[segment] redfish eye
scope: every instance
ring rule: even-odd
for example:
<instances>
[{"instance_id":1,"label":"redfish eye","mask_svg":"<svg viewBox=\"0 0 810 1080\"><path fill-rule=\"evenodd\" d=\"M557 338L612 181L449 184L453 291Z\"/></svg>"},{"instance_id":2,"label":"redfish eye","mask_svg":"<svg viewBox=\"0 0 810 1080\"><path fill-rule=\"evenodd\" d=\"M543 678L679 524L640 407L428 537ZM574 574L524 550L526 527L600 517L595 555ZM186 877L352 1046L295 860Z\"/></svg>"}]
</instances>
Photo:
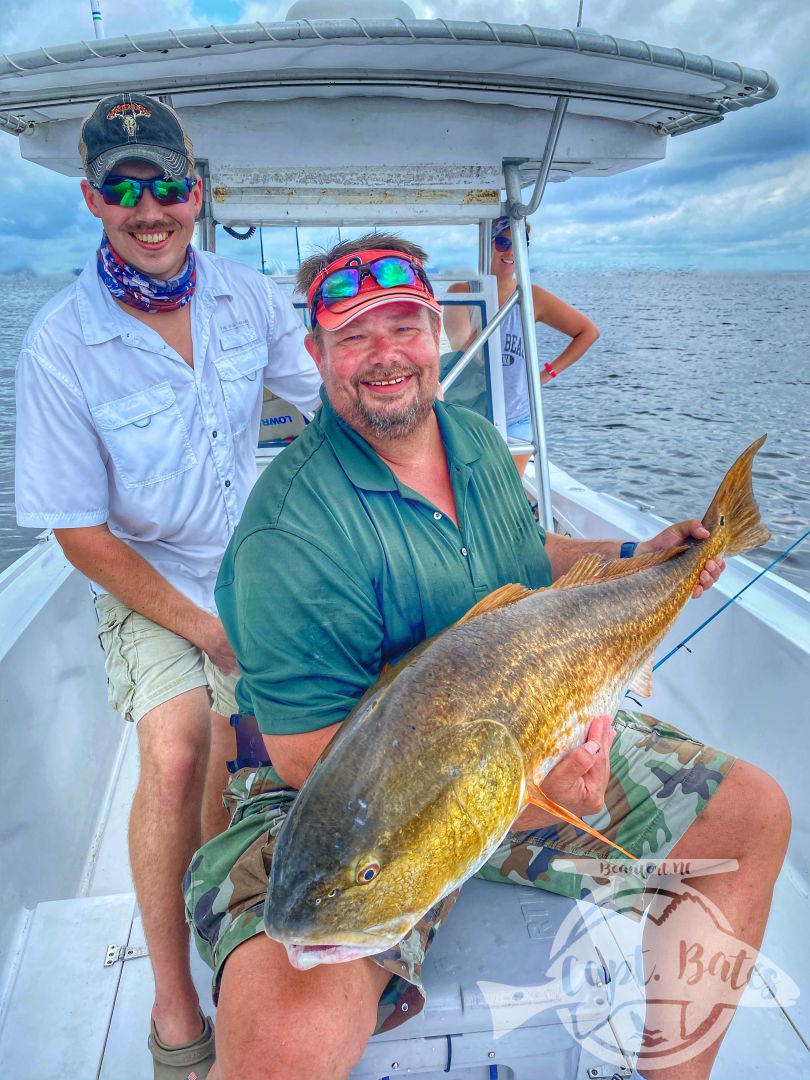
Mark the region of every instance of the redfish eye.
<instances>
[{"instance_id":1,"label":"redfish eye","mask_svg":"<svg viewBox=\"0 0 810 1080\"><path fill-rule=\"evenodd\" d=\"M367 884L376 878L380 871L380 866L378 862L370 861L363 864L357 869L356 880L358 884Z\"/></svg>"}]
</instances>

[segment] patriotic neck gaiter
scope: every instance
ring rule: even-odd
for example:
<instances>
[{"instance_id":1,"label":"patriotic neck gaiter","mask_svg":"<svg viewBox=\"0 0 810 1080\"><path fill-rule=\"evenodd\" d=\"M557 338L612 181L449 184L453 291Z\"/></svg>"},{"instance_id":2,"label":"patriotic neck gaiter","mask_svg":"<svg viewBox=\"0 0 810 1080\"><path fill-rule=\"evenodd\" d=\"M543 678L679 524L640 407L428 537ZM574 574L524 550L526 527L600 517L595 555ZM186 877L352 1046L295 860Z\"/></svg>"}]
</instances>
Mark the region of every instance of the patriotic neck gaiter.
<instances>
[{"instance_id":1,"label":"patriotic neck gaiter","mask_svg":"<svg viewBox=\"0 0 810 1080\"><path fill-rule=\"evenodd\" d=\"M97 255L97 266L99 277L112 295L129 306L147 312L167 312L175 310L189 303L196 287L196 266L193 248L189 245L185 262L179 274L167 280L154 279L128 264L112 247L104 234Z\"/></svg>"}]
</instances>

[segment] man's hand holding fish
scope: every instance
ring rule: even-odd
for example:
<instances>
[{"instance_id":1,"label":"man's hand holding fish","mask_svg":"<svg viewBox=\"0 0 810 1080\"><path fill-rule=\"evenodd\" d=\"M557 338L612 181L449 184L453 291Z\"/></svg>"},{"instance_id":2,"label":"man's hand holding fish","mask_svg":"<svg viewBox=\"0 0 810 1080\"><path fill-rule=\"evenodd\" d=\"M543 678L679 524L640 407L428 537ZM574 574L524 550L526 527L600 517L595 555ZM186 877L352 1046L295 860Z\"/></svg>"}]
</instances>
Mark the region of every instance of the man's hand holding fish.
<instances>
[{"instance_id":1,"label":"man's hand holding fish","mask_svg":"<svg viewBox=\"0 0 810 1080\"><path fill-rule=\"evenodd\" d=\"M767 540L751 490L751 467L760 439L733 464L702 521L672 526L629 553L619 540L577 541L538 529L507 447L490 423L468 409L438 401L440 314L419 247L394 235L378 233L345 242L302 263L297 288L308 296L311 330L306 344L323 377L322 406L302 435L265 471L253 491L220 570L216 603L241 669L240 706L255 715L271 764L236 772L226 793L233 824L196 853L185 881L187 910L202 954L211 963L218 1000L216 1080L347 1077L374 1031L390 1030L423 1008L422 960L464 881L472 874L587 898L597 890L600 860L736 859L738 870L699 878L693 887L721 909L734 935L757 951L791 826L786 799L772 777L666 722L624 708L626 691L649 696L653 653L691 594L717 580L723 558ZM724 997L723 1022L690 1062L668 1071L642 1052L638 1074L659 1080L706 1080L732 1008ZM622 881L621 895L636 912L654 899L640 873ZM650 1000L646 1026L664 1037L678 1018ZM717 1005L715 979L690 988L703 1018ZM712 928L700 925L698 945L713 956ZM654 964L661 939L645 937L645 963ZM662 999L678 988L655 983Z\"/></svg>"},{"instance_id":2,"label":"man's hand holding fish","mask_svg":"<svg viewBox=\"0 0 810 1080\"><path fill-rule=\"evenodd\" d=\"M668 527L651 539L637 545L636 554L666 550L691 540L705 540L709 538L709 532L698 519L691 519ZM704 565L692 594L693 598L698 598L716 582L725 568L725 561L720 554L708 560Z\"/></svg>"},{"instance_id":3,"label":"man's hand holding fish","mask_svg":"<svg viewBox=\"0 0 810 1080\"><path fill-rule=\"evenodd\" d=\"M610 750L615 738L611 716L597 716L591 722L582 745L570 751L544 777L542 787L545 795L575 815L581 817L598 814L605 805L605 795L610 778ZM512 827L512 831L528 831L552 825L556 819L554 813L530 804L520 815Z\"/></svg>"}]
</instances>

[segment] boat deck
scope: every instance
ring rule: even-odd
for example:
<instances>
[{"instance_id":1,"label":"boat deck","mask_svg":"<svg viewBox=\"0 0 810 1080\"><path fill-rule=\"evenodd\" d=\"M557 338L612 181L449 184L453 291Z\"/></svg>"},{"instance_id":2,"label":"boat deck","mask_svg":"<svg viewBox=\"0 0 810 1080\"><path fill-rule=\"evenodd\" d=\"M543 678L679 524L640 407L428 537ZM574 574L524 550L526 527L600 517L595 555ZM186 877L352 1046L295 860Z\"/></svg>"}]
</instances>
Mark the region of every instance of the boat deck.
<instances>
[{"instance_id":1,"label":"boat deck","mask_svg":"<svg viewBox=\"0 0 810 1080\"><path fill-rule=\"evenodd\" d=\"M0 1039L0 1074L15 1080L120 1080L150 1080L152 1063L145 1046L154 985L126 859L126 826L138 768L135 730L128 729L110 811L84 896L40 903L31 915ZM525 973L510 970L510 960L541 925L547 946L576 903L530 889L475 881L464 888L475 893L471 905L456 908L457 928L450 919L433 946L437 951L446 934L454 938L426 975L432 1010L434 982L438 996L431 1031L446 1020L448 989L462 982L465 972L441 970L464 936L493 935L502 958L499 972L488 961L487 986L509 989L510 997L524 999L500 1034L491 1039L495 1062L506 1066L517 1049L514 1036L528 1025L537 1061L555 1069L543 1075L582 1079L613 1075L606 1068L617 1061L587 1044L577 1064L578 1045L558 1020L571 1001L556 1002L538 992L549 983L541 969L526 996ZM810 1077L810 995L780 1007L761 979L754 979L730 1028L713 1074L714 1080L737 1080L741 1077ZM632 1053L638 1041L633 1009L617 1009L618 1002L639 997L633 960L640 946L640 929L627 919L601 916L592 905L579 904L588 925L589 946L609 972L604 998L580 992L580 1003L592 1021L611 1013L609 1024L600 1026L597 1042L611 1041ZM775 966L803 987L810 967L810 938L797 930L806 925L810 909L787 868L780 879L760 965L764 972ZM373 1040L364 1060L352 1076L358 1080L376 1080L409 1067L408 1050L389 1038ZM409 1066L429 1080L445 1075L445 1040L416 1035ZM192 947L192 967L205 1011L213 1013L209 972ZM455 1041L459 1077L490 1076L482 1061L465 1069L458 1043L484 1046L468 1034ZM112 944L126 957L105 967ZM530 1079L519 1067L511 1072L502 1068L501 1076ZM415 1021L394 1033L405 1038ZM427 1052L437 1059L432 1068Z\"/></svg>"},{"instance_id":2,"label":"boat deck","mask_svg":"<svg viewBox=\"0 0 810 1080\"><path fill-rule=\"evenodd\" d=\"M68 567L55 543L44 543L0 578L0 697L17 723L6 724L7 768L3 774L4 838L0 883L0 937L3 947L0 995L0 1078L11 1080L147 1080L152 1064L145 1046L153 981L128 870L126 828L138 768L135 732L118 719L105 702L103 666L87 584ZM630 1055L636 1049L641 990L636 973L641 931L635 924L594 907L518 886L471 881L433 946L425 970L429 1007L396 1031L372 1040L353 1080L376 1080L406 1073L433 1080L447 1074L448 1050L452 1053L451 1075L471 1080L491 1080L497 1065L499 1080L596 1080L614 1075L620 1047ZM810 937L804 931L810 917L806 769L810 732L798 720L808 698L810 643L807 595L783 581L763 581L656 674L655 694L645 709L716 744L728 746L772 772L786 788L795 816L790 857L779 880L758 969L729 1030L713 1073L714 1080L754 1077L810 1078ZM555 516L572 535L651 535L658 522L610 497L597 495L553 469ZM718 586L698 604L688 605L674 633L675 642L719 608L756 570L735 558ZM210 1011L209 973L192 949L192 966L205 1008ZM560 975L560 942L570 946L573 914L575 967Z\"/></svg>"}]
</instances>

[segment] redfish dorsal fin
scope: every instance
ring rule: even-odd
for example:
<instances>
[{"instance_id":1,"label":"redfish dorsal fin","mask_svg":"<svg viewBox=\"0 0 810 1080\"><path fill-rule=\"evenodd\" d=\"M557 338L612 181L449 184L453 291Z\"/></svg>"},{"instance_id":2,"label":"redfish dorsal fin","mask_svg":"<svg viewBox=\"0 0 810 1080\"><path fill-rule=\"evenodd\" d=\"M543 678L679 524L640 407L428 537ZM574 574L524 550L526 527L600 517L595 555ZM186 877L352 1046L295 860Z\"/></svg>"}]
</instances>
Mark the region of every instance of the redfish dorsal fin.
<instances>
[{"instance_id":1,"label":"redfish dorsal fin","mask_svg":"<svg viewBox=\"0 0 810 1080\"><path fill-rule=\"evenodd\" d=\"M551 589L562 589L624 577L668 561L687 549L688 545L679 545L659 551L644 554L627 559L616 559L609 561L604 555L596 554L587 555L578 560L570 570L552 584Z\"/></svg>"},{"instance_id":2,"label":"redfish dorsal fin","mask_svg":"<svg viewBox=\"0 0 810 1080\"><path fill-rule=\"evenodd\" d=\"M591 554L582 557L563 575L552 583L551 589L562 589L588 583L599 579L600 573L605 566L607 561L604 556L597 554Z\"/></svg>"},{"instance_id":3,"label":"redfish dorsal fin","mask_svg":"<svg viewBox=\"0 0 810 1080\"><path fill-rule=\"evenodd\" d=\"M378 679L366 692L355 707L353 714L361 709L371 697L381 697L401 671L415 662L428 647L447 631L445 630L428 638L416 646L395 664L386 663L381 668ZM532 590L520 584L512 583L496 589L474 605L453 625L459 626L479 615L505 607L522 599L535 591L543 591L542 589Z\"/></svg>"},{"instance_id":4,"label":"redfish dorsal fin","mask_svg":"<svg viewBox=\"0 0 810 1080\"><path fill-rule=\"evenodd\" d=\"M761 521L758 507L753 496L752 479L752 469L754 457L765 441L767 436L763 435L748 447L733 464L722 481L703 519L703 526L713 534L719 530L723 536L723 553L729 555L744 552L767 542L772 534Z\"/></svg>"},{"instance_id":5,"label":"redfish dorsal fin","mask_svg":"<svg viewBox=\"0 0 810 1080\"><path fill-rule=\"evenodd\" d=\"M454 624L459 626L480 615L506 607L530 595L534 592L543 590L532 590L520 584L510 583L495 590L474 605Z\"/></svg>"},{"instance_id":6,"label":"redfish dorsal fin","mask_svg":"<svg viewBox=\"0 0 810 1080\"><path fill-rule=\"evenodd\" d=\"M669 561L689 548L689 545L684 544L640 555L627 559L616 559L608 562L600 574L600 580L606 580L624 577Z\"/></svg>"}]
</instances>

